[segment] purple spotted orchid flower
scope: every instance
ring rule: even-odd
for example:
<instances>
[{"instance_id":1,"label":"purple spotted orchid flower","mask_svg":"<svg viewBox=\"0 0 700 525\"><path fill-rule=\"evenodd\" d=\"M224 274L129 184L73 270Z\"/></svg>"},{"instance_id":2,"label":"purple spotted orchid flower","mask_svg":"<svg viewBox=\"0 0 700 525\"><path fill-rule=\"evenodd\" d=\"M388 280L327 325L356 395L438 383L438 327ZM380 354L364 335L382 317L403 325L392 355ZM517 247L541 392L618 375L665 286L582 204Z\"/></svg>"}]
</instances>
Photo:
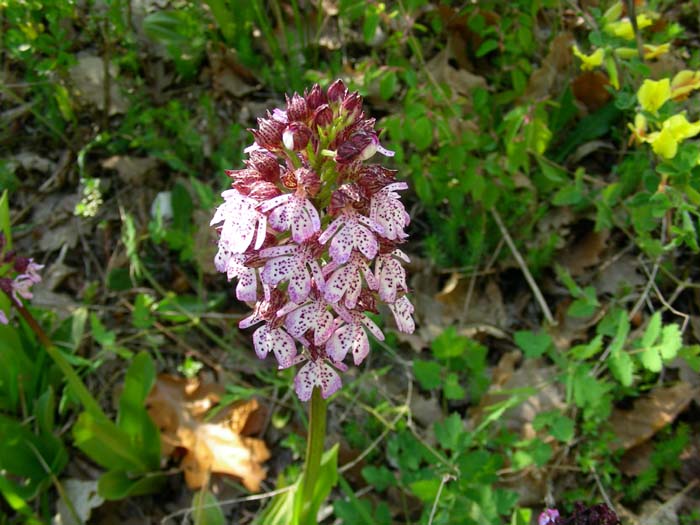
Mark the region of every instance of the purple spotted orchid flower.
<instances>
[{"instance_id":1,"label":"purple spotted orchid flower","mask_svg":"<svg viewBox=\"0 0 700 525\"><path fill-rule=\"evenodd\" d=\"M406 295L408 290L404 265L410 259L397 247L408 238L405 230L410 220L397 192L407 189L407 183L395 181L394 171L366 162L377 153L392 157L394 153L382 147L372 120L364 116L360 94L349 92L339 79L324 92L317 84L308 92L288 98L285 110L276 109L258 121L258 128L252 131L255 142L244 151L250 155L243 170L226 171L233 180L211 222L219 231L219 249L214 262L217 270L238 281L235 296L240 300L255 304L252 314L239 323L240 328L256 327L253 337L255 352L262 360L272 353L281 369L301 365L295 380L296 394L305 402L317 386L325 399L342 387L340 372L347 370L345 362L349 355L355 365L360 365L370 351L370 336L383 341L383 333L367 314L377 312L377 303L384 303L393 314L399 330L410 334L414 329L413 307Z\"/></svg>"},{"instance_id":2,"label":"purple spotted orchid flower","mask_svg":"<svg viewBox=\"0 0 700 525\"><path fill-rule=\"evenodd\" d=\"M0 292L4 292L7 296L17 303L21 303L22 298L28 300L33 298L31 287L42 280L41 276L39 272L44 266L36 263L33 259L18 256L15 251L8 251L3 253L6 246L4 234L0 231L0 270L4 270L0 275ZM6 313L0 307L0 324L8 324L9 320Z\"/></svg>"}]
</instances>

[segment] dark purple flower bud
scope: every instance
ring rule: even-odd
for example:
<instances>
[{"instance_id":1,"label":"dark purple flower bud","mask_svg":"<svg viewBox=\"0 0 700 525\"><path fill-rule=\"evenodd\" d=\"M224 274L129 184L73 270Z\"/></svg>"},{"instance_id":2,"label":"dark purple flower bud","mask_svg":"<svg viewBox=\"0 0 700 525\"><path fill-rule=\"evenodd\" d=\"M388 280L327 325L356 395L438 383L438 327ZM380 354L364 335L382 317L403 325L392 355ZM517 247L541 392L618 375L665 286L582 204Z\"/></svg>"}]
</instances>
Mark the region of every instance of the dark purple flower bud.
<instances>
[{"instance_id":1,"label":"dark purple flower bud","mask_svg":"<svg viewBox=\"0 0 700 525\"><path fill-rule=\"evenodd\" d=\"M305 125L297 122L293 122L287 126L283 133L282 138L285 147L290 150L295 151L299 151L305 148L307 145L311 136L311 130Z\"/></svg>"},{"instance_id":2,"label":"dark purple flower bud","mask_svg":"<svg viewBox=\"0 0 700 525\"><path fill-rule=\"evenodd\" d=\"M329 87L327 91L328 101L340 103L346 97L347 93L347 89L345 85L342 80L338 79L332 83Z\"/></svg>"},{"instance_id":3,"label":"dark purple flower bud","mask_svg":"<svg viewBox=\"0 0 700 525\"><path fill-rule=\"evenodd\" d=\"M307 168L298 168L294 173L296 179L297 185L303 188L306 192L306 193L312 197L316 196L321 186L321 180L317 173Z\"/></svg>"},{"instance_id":4,"label":"dark purple flower bud","mask_svg":"<svg viewBox=\"0 0 700 525\"><path fill-rule=\"evenodd\" d=\"M12 293L13 289L13 280L9 278L0 278L0 290L4 292L8 295Z\"/></svg>"},{"instance_id":5,"label":"dark purple flower bud","mask_svg":"<svg viewBox=\"0 0 700 525\"><path fill-rule=\"evenodd\" d=\"M364 165L359 174L358 184L366 195L370 196L377 192L389 184L395 181L396 170L391 170L380 165L376 164L365 166Z\"/></svg>"},{"instance_id":6,"label":"dark purple flower bud","mask_svg":"<svg viewBox=\"0 0 700 525\"><path fill-rule=\"evenodd\" d=\"M282 149L282 133L286 127L285 123L279 121L273 118L258 118L258 130L251 130L255 138L255 142L261 147L270 151L278 151Z\"/></svg>"},{"instance_id":7,"label":"dark purple flower bud","mask_svg":"<svg viewBox=\"0 0 700 525\"><path fill-rule=\"evenodd\" d=\"M315 84L309 93L305 95L306 101L309 109L314 110L323 104L327 103L327 97L318 84Z\"/></svg>"},{"instance_id":8,"label":"dark purple flower bud","mask_svg":"<svg viewBox=\"0 0 700 525\"><path fill-rule=\"evenodd\" d=\"M307 102L304 98L296 93L294 93L291 99L288 97L286 98L287 104L287 118L289 122L300 121L306 121L310 113Z\"/></svg>"},{"instance_id":9,"label":"dark purple flower bud","mask_svg":"<svg viewBox=\"0 0 700 525\"><path fill-rule=\"evenodd\" d=\"M349 122L354 122L358 118L362 112L362 99L358 92L353 92L344 98L341 104L341 115L345 115Z\"/></svg>"},{"instance_id":10,"label":"dark purple flower bud","mask_svg":"<svg viewBox=\"0 0 700 525\"><path fill-rule=\"evenodd\" d=\"M322 128L330 125L333 121L333 111L327 104L323 104L316 109L313 116L313 123L317 126Z\"/></svg>"},{"instance_id":11,"label":"dark purple flower bud","mask_svg":"<svg viewBox=\"0 0 700 525\"><path fill-rule=\"evenodd\" d=\"M17 273L25 273L28 267L30 262L31 262L30 259L23 257L16 257L14 261L14 268Z\"/></svg>"},{"instance_id":12,"label":"dark purple flower bud","mask_svg":"<svg viewBox=\"0 0 700 525\"><path fill-rule=\"evenodd\" d=\"M260 175L262 179L271 182L275 182L279 180L281 168L274 156L260 151L252 151L250 154L250 158L246 163L248 167L257 171Z\"/></svg>"}]
</instances>

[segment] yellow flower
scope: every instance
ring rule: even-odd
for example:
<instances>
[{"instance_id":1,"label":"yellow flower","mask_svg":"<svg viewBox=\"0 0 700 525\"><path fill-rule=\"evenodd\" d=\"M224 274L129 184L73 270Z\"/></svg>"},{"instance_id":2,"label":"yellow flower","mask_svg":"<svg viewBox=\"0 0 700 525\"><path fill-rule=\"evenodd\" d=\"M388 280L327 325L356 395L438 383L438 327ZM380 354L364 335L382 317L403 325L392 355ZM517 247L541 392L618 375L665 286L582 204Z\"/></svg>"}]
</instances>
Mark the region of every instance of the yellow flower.
<instances>
[{"instance_id":1,"label":"yellow flower","mask_svg":"<svg viewBox=\"0 0 700 525\"><path fill-rule=\"evenodd\" d=\"M634 33L630 19L627 17L617 21L606 24L604 28L608 33L626 40L634 40ZM654 20L650 14L644 13L637 15L637 26L640 31L643 29L652 25Z\"/></svg>"},{"instance_id":2,"label":"yellow flower","mask_svg":"<svg viewBox=\"0 0 700 525\"><path fill-rule=\"evenodd\" d=\"M669 52L671 44L669 43L665 43L659 45L645 44L643 45L644 55L645 60L651 60L658 57L663 55Z\"/></svg>"},{"instance_id":3,"label":"yellow flower","mask_svg":"<svg viewBox=\"0 0 700 525\"><path fill-rule=\"evenodd\" d=\"M637 98L643 110L654 113L671 97L670 79L664 79L657 81L646 79L637 92Z\"/></svg>"},{"instance_id":4,"label":"yellow flower","mask_svg":"<svg viewBox=\"0 0 700 525\"><path fill-rule=\"evenodd\" d=\"M670 43L658 45L646 44L643 45L644 57L645 60L651 60L667 53L670 51ZM615 53L619 58L628 59L638 56L638 51L636 48L623 47L615 49Z\"/></svg>"},{"instance_id":5,"label":"yellow flower","mask_svg":"<svg viewBox=\"0 0 700 525\"><path fill-rule=\"evenodd\" d=\"M684 113L674 115L663 122L661 131L653 133L648 135L645 140L651 144L653 150L656 154L668 159L675 157L679 143L700 133L700 121L691 124L686 117Z\"/></svg>"},{"instance_id":6,"label":"yellow flower","mask_svg":"<svg viewBox=\"0 0 700 525\"><path fill-rule=\"evenodd\" d=\"M633 141L638 144L642 142L646 141L647 127L647 119L641 114L636 114L634 124L628 122L628 128L632 131L632 135L630 136L629 143L631 145Z\"/></svg>"},{"instance_id":7,"label":"yellow flower","mask_svg":"<svg viewBox=\"0 0 700 525\"><path fill-rule=\"evenodd\" d=\"M572 47L574 55L579 58L582 62L581 67L582 70L591 70L601 65L603 61L604 55L604 50L601 48L597 49L596 51L589 55L583 54L575 43Z\"/></svg>"},{"instance_id":8,"label":"yellow flower","mask_svg":"<svg viewBox=\"0 0 700 525\"><path fill-rule=\"evenodd\" d=\"M671 82L671 98L677 101L683 100L687 98L690 92L696 89L700 89L700 71L683 70L675 75Z\"/></svg>"}]
</instances>

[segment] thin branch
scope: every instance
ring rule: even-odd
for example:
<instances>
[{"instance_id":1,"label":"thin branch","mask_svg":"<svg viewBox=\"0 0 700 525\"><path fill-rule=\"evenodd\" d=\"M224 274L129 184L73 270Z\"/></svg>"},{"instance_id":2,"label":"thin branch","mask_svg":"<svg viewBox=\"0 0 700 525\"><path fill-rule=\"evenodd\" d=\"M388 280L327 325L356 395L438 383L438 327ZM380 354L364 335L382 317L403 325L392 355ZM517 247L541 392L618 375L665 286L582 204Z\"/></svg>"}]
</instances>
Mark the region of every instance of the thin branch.
<instances>
[{"instance_id":1,"label":"thin branch","mask_svg":"<svg viewBox=\"0 0 700 525\"><path fill-rule=\"evenodd\" d=\"M511 251L527 281L548 323L553 326L557 324L538 286L528 268L523 257L518 250L513 241L500 216L494 207L490 211L506 243Z\"/></svg>"}]
</instances>

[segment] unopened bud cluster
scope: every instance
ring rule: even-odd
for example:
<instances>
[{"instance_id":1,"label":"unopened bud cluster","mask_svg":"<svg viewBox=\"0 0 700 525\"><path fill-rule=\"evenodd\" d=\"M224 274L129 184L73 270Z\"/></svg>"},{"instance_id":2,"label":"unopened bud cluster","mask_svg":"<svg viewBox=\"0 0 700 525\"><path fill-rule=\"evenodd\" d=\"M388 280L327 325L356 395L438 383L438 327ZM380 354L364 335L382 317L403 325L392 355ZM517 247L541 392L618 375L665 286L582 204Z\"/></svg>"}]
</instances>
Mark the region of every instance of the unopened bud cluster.
<instances>
[{"instance_id":1,"label":"unopened bud cluster","mask_svg":"<svg viewBox=\"0 0 700 525\"><path fill-rule=\"evenodd\" d=\"M405 182L395 182L394 171L366 162L376 153L394 156L380 145L373 119L365 118L360 95L349 92L339 79L324 92L317 84L306 94L288 97L285 111L277 108L258 121L258 128L251 131L256 141L244 151L249 154L245 169L226 172L233 180L212 220L220 234L215 264L218 270L237 280L236 295L239 300L256 303L252 314L239 323L241 329L259 325L252 336L256 353L262 360L272 351L281 369L304 363L294 382L299 399L308 400L316 386L326 398L339 389L342 382L337 370L346 371L345 359L349 354L358 366L370 352L368 333L383 341L383 333L366 313L376 313L379 301L388 305L401 332L414 332L413 307L408 298L404 263L409 259L398 247L405 239L409 217L397 192L408 188Z\"/></svg>"},{"instance_id":2,"label":"unopened bud cluster","mask_svg":"<svg viewBox=\"0 0 700 525\"><path fill-rule=\"evenodd\" d=\"M6 240L4 234L0 231L0 290L17 303L21 303L21 298L30 299L34 296L31 291L31 287L41 281L41 277L38 272L44 267L36 263L32 259L18 256L15 251L5 251L6 245ZM0 307L0 324L7 324L8 320L6 312Z\"/></svg>"}]
</instances>

